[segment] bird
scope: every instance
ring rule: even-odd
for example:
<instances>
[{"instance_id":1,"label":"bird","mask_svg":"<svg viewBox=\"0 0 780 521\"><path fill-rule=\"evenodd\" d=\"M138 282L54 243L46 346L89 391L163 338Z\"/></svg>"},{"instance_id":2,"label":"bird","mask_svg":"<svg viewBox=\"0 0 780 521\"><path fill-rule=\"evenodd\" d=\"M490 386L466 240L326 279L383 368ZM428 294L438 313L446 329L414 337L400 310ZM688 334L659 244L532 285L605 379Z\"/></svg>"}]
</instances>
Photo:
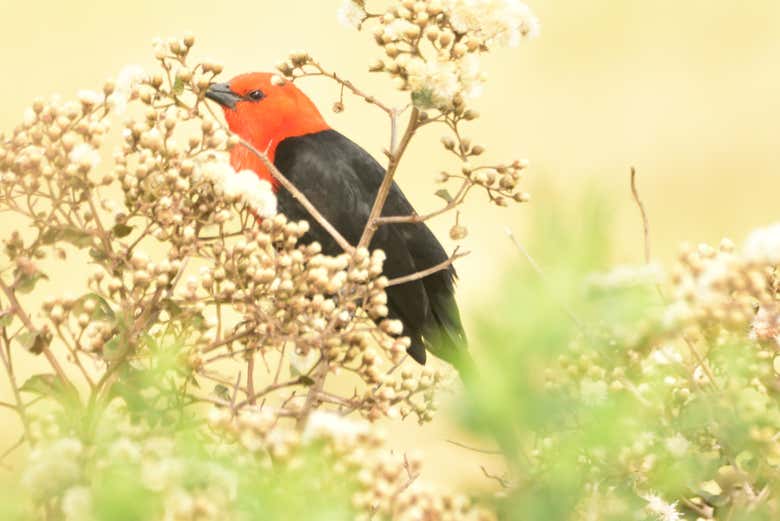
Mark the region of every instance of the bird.
<instances>
[{"instance_id":1,"label":"bird","mask_svg":"<svg viewBox=\"0 0 780 521\"><path fill-rule=\"evenodd\" d=\"M204 96L221 106L228 128L258 151L264 151L268 159L312 204L323 217L352 245L358 244L386 171L366 150L328 125L315 104L293 83L271 73L257 72L238 75L225 83L211 83ZM462 373L471 364L461 318L454 294L457 274L450 263L447 267L421 278L386 287L388 317L401 320L403 327L402 335L411 339L407 352L419 364L426 364L426 351L451 364ZM441 264L448 259L447 253L425 222L405 222L381 225L369 243L369 249L381 248L385 253L384 274L391 279L416 273ZM230 150L231 166L237 171L250 170L271 184L276 195L278 211L291 220L307 220L311 226L301 241L305 244L318 241L324 254L337 255L344 251L328 231L319 224L290 192L281 186L255 151L239 143ZM381 215L414 215L415 210L397 184L393 182Z\"/></svg>"}]
</instances>

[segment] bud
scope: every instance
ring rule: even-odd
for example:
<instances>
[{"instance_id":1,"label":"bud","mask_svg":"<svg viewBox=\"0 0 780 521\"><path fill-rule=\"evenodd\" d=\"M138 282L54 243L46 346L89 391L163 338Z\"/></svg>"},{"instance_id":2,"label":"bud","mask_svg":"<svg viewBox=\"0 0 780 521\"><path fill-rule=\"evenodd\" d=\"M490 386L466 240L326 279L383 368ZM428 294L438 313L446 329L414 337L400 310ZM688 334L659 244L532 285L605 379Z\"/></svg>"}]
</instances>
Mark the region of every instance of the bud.
<instances>
[{"instance_id":1,"label":"bud","mask_svg":"<svg viewBox=\"0 0 780 521\"><path fill-rule=\"evenodd\" d=\"M446 150L453 150L455 146L455 143L453 139L447 136L441 137L441 141Z\"/></svg>"},{"instance_id":2,"label":"bud","mask_svg":"<svg viewBox=\"0 0 780 521\"><path fill-rule=\"evenodd\" d=\"M456 241L464 239L468 234L468 229L464 226L459 224L455 224L450 230L449 234L451 239Z\"/></svg>"},{"instance_id":3,"label":"bud","mask_svg":"<svg viewBox=\"0 0 780 521\"><path fill-rule=\"evenodd\" d=\"M369 66L369 71L372 72L379 72L384 70L385 66L383 61L379 59L375 59Z\"/></svg>"}]
</instances>

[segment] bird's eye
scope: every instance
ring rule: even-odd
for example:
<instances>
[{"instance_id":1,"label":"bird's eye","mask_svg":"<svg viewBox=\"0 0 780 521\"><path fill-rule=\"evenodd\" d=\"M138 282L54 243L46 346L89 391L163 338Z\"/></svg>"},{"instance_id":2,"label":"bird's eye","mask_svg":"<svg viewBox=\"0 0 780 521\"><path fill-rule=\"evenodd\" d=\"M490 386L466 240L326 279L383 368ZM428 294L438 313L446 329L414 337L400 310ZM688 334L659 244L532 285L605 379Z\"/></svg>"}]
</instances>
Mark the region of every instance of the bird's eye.
<instances>
[{"instance_id":1,"label":"bird's eye","mask_svg":"<svg viewBox=\"0 0 780 521\"><path fill-rule=\"evenodd\" d=\"M261 100L265 97L264 93L260 90L255 90L248 93L247 96L250 100L257 101Z\"/></svg>"}]
</instances>

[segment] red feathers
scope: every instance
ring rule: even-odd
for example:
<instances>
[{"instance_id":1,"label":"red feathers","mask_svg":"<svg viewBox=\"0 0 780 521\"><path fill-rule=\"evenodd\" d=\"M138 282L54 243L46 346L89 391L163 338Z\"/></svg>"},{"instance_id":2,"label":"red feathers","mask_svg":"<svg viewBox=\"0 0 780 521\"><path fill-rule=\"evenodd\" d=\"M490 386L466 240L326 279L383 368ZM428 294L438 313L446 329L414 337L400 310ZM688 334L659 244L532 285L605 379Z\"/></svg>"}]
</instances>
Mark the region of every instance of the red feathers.
<instances>
[{"instance_id":1,"label":"red feathers","mask_svg":"<svg viewBox=\"0 0 780 521\"><path fill-rule=\"evenodd\" d=\"M273 75L269 73L249 73L234 78L227 84L236 97L234 107L223 105L224 114L230 129L252 144L258 151L266 151L270 161L274 161L276 148L280 142L287 138L305 135L329 129L316 106L293 83L285 81L280 84L272 80ZM276 187L276 182L260 159L245 147L237 146L231 150L231 164L237 171L249 168Z\"/></svg>"}]
</instances>

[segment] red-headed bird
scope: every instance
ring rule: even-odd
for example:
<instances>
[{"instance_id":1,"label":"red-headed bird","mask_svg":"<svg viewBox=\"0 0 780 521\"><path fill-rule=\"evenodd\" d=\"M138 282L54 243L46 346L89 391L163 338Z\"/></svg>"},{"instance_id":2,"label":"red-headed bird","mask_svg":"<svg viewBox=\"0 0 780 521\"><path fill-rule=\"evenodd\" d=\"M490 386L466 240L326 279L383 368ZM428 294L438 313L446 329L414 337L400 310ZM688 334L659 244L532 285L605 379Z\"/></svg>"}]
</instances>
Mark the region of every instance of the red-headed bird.
<instances>
[{"instance_id":1,"label":"red-headed bird","mask_svg":"<svg viewBox=\"0 0 780 521\"><path fill-rule=\"evenodd\" d=\"M313 102L292 83L273 81L271 73L251 73L238 76L226 83L214 83L209 88L206 97L220 104L230 129L261 151L266 151L270 160L340 233L352 244L358 243L385 172L384 168L364 149L328 126ZM386 291L390 317L400 319L411 342L408 352L418 363L425 364L426 350L462 369L467 359L464 334L454 295L455 270L451 266L421 279L389 287ZM370 249L381 248L387 254L383 272L389 279L412 274L442 263L449 256L425 223L396 223L380 226L370 244ZM290 193L279 185L257 155L246 147L238 145L231 149L231 162L236 171L249 169L272 184L277 195L279 211L292 220L307 220L311 226L303 242L319 241L325 254L334 255L342 253L342 249L326 230L319 225ZM415 210L394 182L381 215L411 215Z\"/></svg>"}]
</instances>

